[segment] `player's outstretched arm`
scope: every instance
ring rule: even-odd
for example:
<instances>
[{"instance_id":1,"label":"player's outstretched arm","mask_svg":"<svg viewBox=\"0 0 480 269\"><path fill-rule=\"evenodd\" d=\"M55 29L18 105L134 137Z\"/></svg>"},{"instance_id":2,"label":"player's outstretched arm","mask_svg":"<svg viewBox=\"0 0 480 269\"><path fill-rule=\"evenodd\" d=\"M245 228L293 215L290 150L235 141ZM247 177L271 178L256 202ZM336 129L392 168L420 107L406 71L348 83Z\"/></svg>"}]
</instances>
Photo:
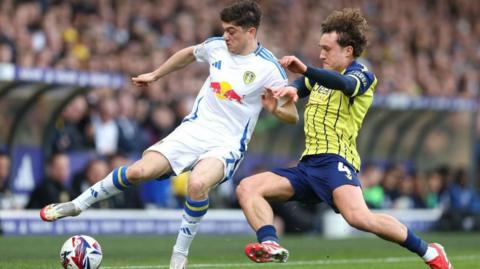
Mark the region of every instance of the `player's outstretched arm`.
<instances>
[{"instance_id":1,"label":"player's outstretched arm","mask_svg":"<svg viewBox=\"0 0 480 269\"><path fill-rule=\"evenodd\" d=\"M352 77L343 75L335 71L312 67L305 64L295 56L283 56L279 61L280 64L291 72L301 74L316 82L321 85L331 89L339 90L350 96L355 92L357 85L357 80Z\"/></svg>"},{"instance_id":2,"label":"player's outstretched arm","mask_svg":"<svg viewBox=\"0 0 480 269\"><path fill-rule=\"evenodd\" d=\"M137 86L143 87L144 86L148 86L149 83L153 82L166 75L172 72L180 69L195 61L194 51L194 47L193 46L182 49L174 54L164 63L154 71L147 73L132 78L132 82Z\"/></svg>"},{"instance_id":3,"label":"player's outstretched arm","mask_svg":"<svg viewBox=\"0 0 480 269\"><path fill-rule=\"evenodd\" d=\"M351 96L356 92L357 85L360 86L358 81L353 76L343 75L336 71L319 68L316 68L308 66L303 76L305 76L321 85L331 89L339 90L346 94L346 95Z\"/></svg>"},{"instance_id":4,"label":"player's outstretched arm","mask_svg":"<svg viewBox=\"0 0 480 269\"><path fill-rule=\"evenodd\" d=\"M278 118L281 122L293 124L298 123L299 117L295 104L295 102L299 97L293 98L286 98L287 95L283 96L283 98L288 100L284 103L279 105L278 99L282 100L282 97L276 98L272 89L266 88L265 94L262 97L262 103L265 109L266 109ZM283 88L279 89L276 89L275 92L284 89Z\"/></svg>"}]
</instances>

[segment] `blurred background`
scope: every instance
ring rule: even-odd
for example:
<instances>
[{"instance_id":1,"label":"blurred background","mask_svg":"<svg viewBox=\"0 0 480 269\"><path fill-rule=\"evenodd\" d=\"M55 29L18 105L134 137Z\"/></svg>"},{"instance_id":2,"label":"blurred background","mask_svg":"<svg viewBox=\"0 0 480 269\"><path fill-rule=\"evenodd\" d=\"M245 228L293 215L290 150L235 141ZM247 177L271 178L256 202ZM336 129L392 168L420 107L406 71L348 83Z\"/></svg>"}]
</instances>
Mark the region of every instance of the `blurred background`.
<instances>
[{"instance_id":1,"label":"blurred background","mask_svg":"<svg viewBox=\"0 0 480 269\"><path fill-rule=\"evenodd\" d=\"M38 212L23 209L38 209L49 203L70 201L116 167L138 160L143 150L172 131L190 111L196 95L208 74L207 65L195 63L180 71L173 73L144 89L134 87L129 80L133 76L153 70L179 49L202 42L209 37L222 35L218 12L229 2L221 0L153 0L149 1L79 0L64 1L50 0L24 1L2 0L0 6L0 210L4 234L60 234L67 231L42 225L36 218ZM478 102L480 85L480 1L460 0L415 1L345 0L338 1L294 0L261 0L263 18L257 39L277 56L295 55L313 65L318 65L320 24L332 10L348 7L360 8L369 22L369 47L359 60L370 68L379 79L374 104L368 113L357 141L363 162L360 174L366 200L371 209L387 211L418 230L480 230L480 197L479 193L480 133ZM234 188L241 178L273 167L295 165L304 147L303 124L284 125L268 114L262 114L245 158L234 179L217 187L211 195L211 207L215 209L238 209L224 212L237 216L243 226L233 232L248 231L235 199ZM124 209L166 210L182 208L188 173L162 181L153 180L96 205L100 209ZM331 221L338 221L324 205L274 204L278 230L292 233L328 231ZM135 230L130 232L176 233L176 228L162 230L155 226L150 230ZM92 227L87 224L73 231L92 232ZM109 227L92 233L113 232ZM114 211L119 220L123 213L132 211ZM30 221L21 229L19 225L26 219ZM329 233L346 234L345 229ZM297 107L303 112L304 100Z\"/></svg>"}]
</instances>

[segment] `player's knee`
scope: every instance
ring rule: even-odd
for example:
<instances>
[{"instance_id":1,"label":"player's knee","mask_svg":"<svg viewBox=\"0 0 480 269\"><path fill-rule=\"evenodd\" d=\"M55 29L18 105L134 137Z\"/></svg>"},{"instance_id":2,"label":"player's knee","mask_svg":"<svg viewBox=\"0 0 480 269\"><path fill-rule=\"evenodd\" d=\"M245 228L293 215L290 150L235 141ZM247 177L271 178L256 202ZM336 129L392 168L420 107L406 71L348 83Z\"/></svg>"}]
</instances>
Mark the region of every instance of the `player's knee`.
<instances>
[{"instance_id":1,"label":"player's knee","mask_svg":"<svg viewBox=\"0 0 480 269\"><path fill-rule=\"evenodd\" d=\"M190 198L197 199L203 198L208 192L209 187L208 186L204 181L199 178L192 176L189 179L188 185L187 190L188 188L188 194Z\"/></svg>"},{"instance_id":2,"label":"player's knee","mask_svg":"<svg viewBox=\"0 0 480 269\"><path fill-rule=\"evenodd\" d=\"M360 230L367 231L369 230L369 220L367 215L362 212L353 212L351 213L343 215L345 219L349 225L355 228Z\"/></svg>"},{"instance_id":3,"label":"player's knee","mask_svg":"<svg viewBox=\"0 0 480 269\"><path fill-rule=\"evenodd\" d=\"M244 182L245 181L241 181L239 185L237 186L236 190L236 194L237 198L241 204L247 197L246 193L247 195L248 188Z\"/></svg>"},{"instance_id":4,"label":"player's knee","mask_svg":"<svg viewBox=\"0 0 480 269\"><path fill-rule=\"evenodd\" d=\"M253 197L258 190L258 188L254 188L253 184L250 181L243 179L237 187L236 190L236 194L239 201L241 203L248 199L248 198Z\"/></svg>"},{"instance_id":5,"label":"player's knee","mask_svg":"<svg viewBox=\"0 0 480 269\"><path fill-rule=\"evenodd\" d=\"M138 183L143 180L143 169L137 165L133 165L127 168L126 174L128 181L129 181L134 184Z\"/></svg>"}]
</instances>

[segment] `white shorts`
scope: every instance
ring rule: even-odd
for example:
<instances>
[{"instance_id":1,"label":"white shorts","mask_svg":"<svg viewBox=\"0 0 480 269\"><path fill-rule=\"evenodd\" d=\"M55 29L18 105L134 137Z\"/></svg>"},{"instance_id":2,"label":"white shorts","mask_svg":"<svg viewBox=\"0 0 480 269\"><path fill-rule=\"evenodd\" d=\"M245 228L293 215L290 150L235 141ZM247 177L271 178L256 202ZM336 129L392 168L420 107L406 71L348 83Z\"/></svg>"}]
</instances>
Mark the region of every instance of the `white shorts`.
<instances>
[{"instance_id":1,"label":"white shorts","mask_svg":"<svg viewBox=\"0 0 480 269\"><path fill-rule=\"evenodd\" d=\"M193 168L200 160L213 157L219 159L224 165L224 178L218 183L221 183L231 178L238 167L244 156L240 149L240 145L235 147L221 139L218 139L216 134L195 124L186 123L179 126L171 133L167 137L146 149L144 153L150 151L159 152L167 158L171 166L174 173L178 175L186 171L192 170Z\"/></svg>"}]
</instances>

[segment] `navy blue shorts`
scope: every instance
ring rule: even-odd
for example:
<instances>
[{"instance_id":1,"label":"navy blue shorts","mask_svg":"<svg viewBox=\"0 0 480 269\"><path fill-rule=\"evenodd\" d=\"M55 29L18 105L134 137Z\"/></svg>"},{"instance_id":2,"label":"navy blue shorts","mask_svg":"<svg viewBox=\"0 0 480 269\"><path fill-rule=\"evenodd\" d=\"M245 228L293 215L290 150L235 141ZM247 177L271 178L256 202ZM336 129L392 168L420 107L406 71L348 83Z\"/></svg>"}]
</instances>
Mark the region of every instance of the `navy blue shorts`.
<instances>
[{"instance_id":1,"label":"navy blue shorts","mask_svg":"<svg viewBox=\"0 0 480 269\"><path fill-rule=\"evenodd\" d=\"M337 212L339 212L334 205L332 194L337 187L344 185L348 185L361 186L355 168L341 156L334 154L319 154L317 155L309 155L303 157L296 167L275 169L271 171L276 174L287 178L293 186L294 194L290 201L299 201L311 203L325 202Z\"/></svg>"}]
</instances>

